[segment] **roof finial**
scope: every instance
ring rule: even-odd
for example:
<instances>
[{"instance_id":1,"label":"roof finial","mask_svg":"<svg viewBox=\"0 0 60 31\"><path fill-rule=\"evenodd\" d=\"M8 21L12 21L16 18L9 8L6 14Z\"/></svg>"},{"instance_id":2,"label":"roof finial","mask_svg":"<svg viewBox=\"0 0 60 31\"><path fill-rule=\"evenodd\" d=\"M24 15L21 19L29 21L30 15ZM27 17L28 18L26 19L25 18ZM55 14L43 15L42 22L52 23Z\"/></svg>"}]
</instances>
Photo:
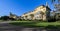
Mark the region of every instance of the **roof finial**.
<instances>
[{"instance_id":1,"label":"roof finial","mask_svg":"<svg viewBox=\"0 0 60 31\"><path fill-rule=\"evenodd\" d=\"M46 2L46 6L48 6L48 2Z\"/></svg>"}]
</instances>

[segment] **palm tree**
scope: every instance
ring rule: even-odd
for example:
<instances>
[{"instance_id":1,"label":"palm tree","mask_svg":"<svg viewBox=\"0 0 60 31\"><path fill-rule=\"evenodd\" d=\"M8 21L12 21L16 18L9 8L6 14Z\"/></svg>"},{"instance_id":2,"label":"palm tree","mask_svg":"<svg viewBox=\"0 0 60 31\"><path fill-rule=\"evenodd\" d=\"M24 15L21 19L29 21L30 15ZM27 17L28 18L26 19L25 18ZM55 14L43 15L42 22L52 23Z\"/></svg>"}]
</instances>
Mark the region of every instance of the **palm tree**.
<instances>
[{"instance_id":1,"label":"palm tree","mask_svg":"<svg viewBox=\"0 0 60 31\"><path fill-rule=\"evenodd\" d=\"M52 4L53 3L57 0L51 0ZM59 4L60 0L58 0L58 2Z\"/></svg>"},{"instance_id":2,"label":"palm tree","mask_svg":"<svg viewBox=\"0 0 60 31\"><path fill-rule=\"evenodd\" d=\"M42 11L40 12L42 16L42 20L43 18L44 13Z\"/></svg>"},{"instance_id":3,"label":"palm tree","mask_svg":"<svg viewBox=\"0 0 60 31\"><path fill-rule=\"evenodd\" d=\"M35 14L30 14L30 15L33 20L34 15Z\"/></svg>"},{"instance_id":4,"label":"palm tree","mask_svg":"<svg viewBox=\"0 0 60 31\"><path fill-rule=\"evenodd\" d=\"M60 8L59 6L60 6L60 0L57 0L57 3L56 3L56 0L51 0L52 4L54 5L54 8L56 8L56 9ZM58 3L58 4L57 4Z\"/></svg>"},{"instance_id":5,"label":"palm tree","mask_svg":"<svg viewBox=\"0 0 60 31\"><path fill-rule=\"evenodd\" d=\"M52 4L53 3L57 0L51 0Z\"/></svg>"},{"instance_id":6,"label":"palm tree","mask_svg":"<svg viewBox=\"0 0 60 31\"><path fill-rule=\"evenodd\" d=\"M28 16L25 16L26 20Z\"/></svg>"},{"instance_id":7,"label":"palm tree","mask_svg":"<svg viewBox=\"0 0 60 31\"><path fill-rule=\"evenodd\" d=\"M60 0L57 1L60 2Z\"/></svg>"}]
</instances>

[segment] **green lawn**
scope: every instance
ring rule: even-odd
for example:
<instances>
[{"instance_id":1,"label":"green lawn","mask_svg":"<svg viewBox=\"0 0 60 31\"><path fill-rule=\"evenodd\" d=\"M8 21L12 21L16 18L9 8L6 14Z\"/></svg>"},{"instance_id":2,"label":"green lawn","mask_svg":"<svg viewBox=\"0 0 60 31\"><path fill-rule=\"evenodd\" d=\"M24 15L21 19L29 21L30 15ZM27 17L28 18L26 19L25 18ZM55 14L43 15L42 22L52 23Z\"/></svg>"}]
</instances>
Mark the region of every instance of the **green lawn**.
<instances>
[{"instance_id":1,"label":"green lawn","mask_svg":"<svg viewBox=\"0 0 60 31\"><path fill-rule=\"evenodd\" d=\"M10 24L18 26L22 26L33 27L47 27L50 26L48 27L52 26L56 27L60 27L60 22L39 22L27 21L21 21L17 22L12 22L8 24Z\"/></svg>"}]
</instances>

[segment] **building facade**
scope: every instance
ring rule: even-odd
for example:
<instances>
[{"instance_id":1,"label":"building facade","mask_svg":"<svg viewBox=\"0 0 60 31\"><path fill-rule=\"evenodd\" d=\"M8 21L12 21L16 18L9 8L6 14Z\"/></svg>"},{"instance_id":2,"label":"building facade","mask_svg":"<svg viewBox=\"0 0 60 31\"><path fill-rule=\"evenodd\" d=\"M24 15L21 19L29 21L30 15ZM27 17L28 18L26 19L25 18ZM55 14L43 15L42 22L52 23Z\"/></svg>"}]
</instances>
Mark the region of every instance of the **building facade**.
<instances>
[{"instance_id":1,"label":"building facade","mask_svg":"<svg viewBox=\"0 0 60 31\"><path fill-rule=\"evenodd\" d=\"M51 9L47 6L42 5L38 7L33 11L22 15L21 17L23 17L23 19L28 20L26 19L33 20L48 20L50 17L50 11Z\"/></svg>"}]
</instances>

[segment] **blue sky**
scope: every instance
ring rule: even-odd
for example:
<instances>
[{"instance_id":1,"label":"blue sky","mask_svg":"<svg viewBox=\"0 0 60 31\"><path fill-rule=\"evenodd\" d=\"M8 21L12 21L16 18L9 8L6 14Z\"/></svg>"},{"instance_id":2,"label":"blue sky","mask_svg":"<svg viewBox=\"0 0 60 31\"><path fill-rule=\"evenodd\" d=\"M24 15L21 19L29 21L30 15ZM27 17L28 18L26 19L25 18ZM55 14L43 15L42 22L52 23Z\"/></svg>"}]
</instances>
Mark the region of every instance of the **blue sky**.
<instances>
[{"instance_id":1,"label":"blue sky","mask_svg":"<svg viewBox=\"0 0 60 31\"><path fill-rule=\"evenodd\" d=\"M36 7L40 6L42 4L43 5L47 4L45 3L48 2L50 8L53 10L53 6L51 2L51 0L0 0L0 16L9 15L9 12L13 12L11 13L15 14L19 16L29 11L33 11Z\"/></svg>"}]
</instances>

